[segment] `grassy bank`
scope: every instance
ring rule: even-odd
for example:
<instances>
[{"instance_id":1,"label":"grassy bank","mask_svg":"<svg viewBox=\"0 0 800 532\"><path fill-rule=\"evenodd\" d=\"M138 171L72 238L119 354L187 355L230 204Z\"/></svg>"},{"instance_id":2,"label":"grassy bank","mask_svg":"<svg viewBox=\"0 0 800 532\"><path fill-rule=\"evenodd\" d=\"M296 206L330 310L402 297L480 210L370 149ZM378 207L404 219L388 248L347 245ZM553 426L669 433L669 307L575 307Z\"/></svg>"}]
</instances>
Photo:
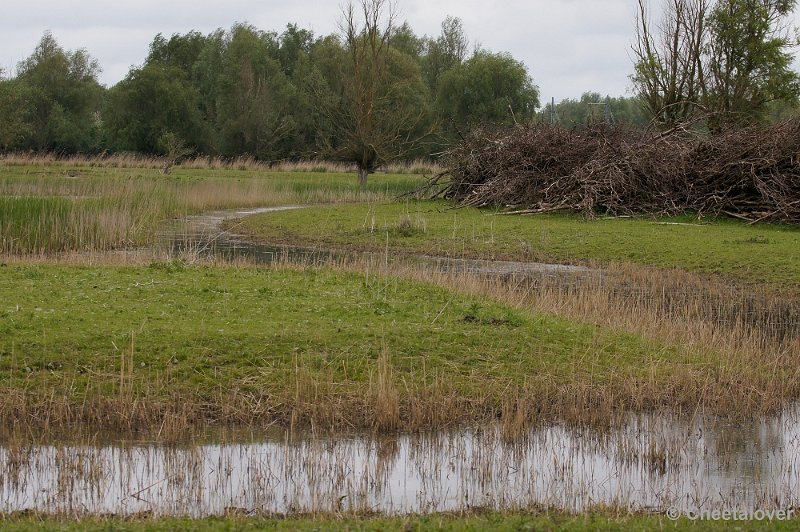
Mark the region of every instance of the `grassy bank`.
<instances>
[{"instance_id":1,"label":"grassy bank","mask_svg":"<svg viewBox=\"0 0 800 532\"><path fill-rule=\"evenodd\" d=\"M667 344L598 325L584 325L528 310L525 303L496 304L476 287L472 295L371 273L351 273L322 269L187 267L179 263L157 263L147 267L81 267L49 265L11 265L0 267L0 388L4 398L0 410L5 430L61 428L80 425L114 430L159 430L163 437L184 433L188 427L209 423L305 425L332 428L410 429L500 418L510 429L544 418L592 422L623 409L643 410L662 407L692 411L701 405L712 411L754 414L799 395L795 365L785 364L788 353L707 349L697 344Z\"/></svg>"},{"instance_id":2,"label":"grassy bank","mask_svg":"<svg viewBox=\"0 0 800 532\"><path fill-rule=\"evenodd\" d=\"M354 173L310 171L275 171L256 165L221 166L196 164L177 167L167 176L161 174L157 166L141 162L139 167L92 164L86 161L31 160L26 163L0 158L0 253L15 254L49 253L73 250L94 251L142 245L151 241L159 225L166 219L213 209L281 205L376 201L391 198L416 186L420 178L414 174L376 174L365 189L359 188Z\"/></svg>"},{"instance_id":3,"label":"grassy bank","mask_svg":"<svg viewBox=\"0 0 800 532\"><path fill-rule=\"evenodd\" d=\"M655 220L622 218L587 221L575 215L551 214L528 217L497 215L490 211L469 208L453 209L446 202L415 202L328 206L307 210L265 214L248 218L237 224L235 230L257 239L279 243L336 247L377 251L394 251L492 259L579 263L632 263L663 268L675 268L707 274L717 274L743 281L763 281L784 285L800 286L800 227L765 225L752 226L736 220L724 219L701 221L685 218Z\"/></svg>"},{"instance_id":4,"label":"grassy bank","mask_svg":"<svg viewBox=\"0 0 800 532\"><path fill-rule=\"evenodd\" d=\"M276 519L231 517L194 520L175 518L150 519L91 518L78 521L65 519L22 517L0 518L0 522L5 530L14 531L39 530L99 530L138 531L188 530L198 531L217 530L302 530L399 531L435 530L472 531L494 530L507 531L534 530L606 531L695 530L729 530L733 524L736 530L752 531L769 530L796 530L798 523L797 519L785 521L691 521L685 517L675 522L662 515L628 515L616 516L612 514L594 513L578 516L559 514L490 513L470 516L448 515L414 516L389 518L383 517L360 518L346 517L332 518L328 517Z\"/></svg>"}]
</instances>

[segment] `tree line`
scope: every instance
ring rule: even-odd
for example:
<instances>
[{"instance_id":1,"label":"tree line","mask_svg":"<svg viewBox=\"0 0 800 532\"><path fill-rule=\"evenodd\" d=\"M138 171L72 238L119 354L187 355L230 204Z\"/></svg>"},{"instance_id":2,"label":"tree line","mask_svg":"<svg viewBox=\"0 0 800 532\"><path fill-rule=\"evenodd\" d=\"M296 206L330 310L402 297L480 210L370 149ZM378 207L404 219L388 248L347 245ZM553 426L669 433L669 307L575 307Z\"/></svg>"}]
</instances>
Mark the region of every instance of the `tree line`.
<instances>
[{"instance_id":1,"label":"tree line","mask_svg":"<svg viewBox=\"0 0 800 532\"><path fill-rule=\"evenodd\" d=\"M647 0L640 0L634 51L633 97L605 98L593 91L540 109L539 92L524 64L505 53L495 53L470 44L459 18L447 17L438 36L417 36L408 23L398 24L388 0L361 0L344 8L339 33L319 37L291 23L280 33L242 24L205 34L196 31L153 38L143 64L132 68L124 79L108 89L98 82L99 65L85 50L65 51L51 34L46 32L30 57L19 63L14 77L0 76L0 150L30 150L62 153L135 152L175 156L191 152L224 157L247 155L266 161L307 158L341 159L357 163L362 181L376 168L390 159L433 156L477 123L511 124L553 120L572 128L602 120L666 128L701 118L712 131L732 122L766 120L793 113L800 89L798 74L791 69L791 48L795 43L787 30L788 16L795 7L795 0L664 0L655 21Z\"/></svg>"},{"instance_id":2,"label":"tree line","mask_svg":"<svg viewBox=\"0 0 800 532\"><path fill-rule=\"evenodd\" d=\"M124 79L107 89L98 82L100 66L85 50L69 51L62 48L52 34L46 32L32 54L17 66L16 76L0 78L0 150L30 150L66 153L124 151L153 154L166 153L177 142L201 154L229 157L245 154L264 160L321 157L357 159L368 169L393 156L429 156L475 122L509 123L533 119L539 104L538 90L524 65L509 55L472 47L458 18L449 17L442 23L440 36L418 36L407 23L395 24L382 1L363 4L374 12L346 11L340 34L319 36L290 23L282 33L261 30L249 24L237 24L227 30L155 36L142 65L131 68Z\"/></svg>"}]
</instances>

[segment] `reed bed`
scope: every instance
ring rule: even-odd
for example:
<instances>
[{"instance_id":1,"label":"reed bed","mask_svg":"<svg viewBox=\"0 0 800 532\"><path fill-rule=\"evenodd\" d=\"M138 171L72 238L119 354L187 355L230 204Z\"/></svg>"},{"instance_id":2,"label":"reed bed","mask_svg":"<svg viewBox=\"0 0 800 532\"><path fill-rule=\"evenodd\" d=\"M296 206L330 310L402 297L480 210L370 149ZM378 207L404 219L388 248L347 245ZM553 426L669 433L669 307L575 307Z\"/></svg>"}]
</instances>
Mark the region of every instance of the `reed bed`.
<instances>
[{"instance_id":1,"label":"reed bed","mask_svg":"<svg viewBox=\"0 0 800 532\"><path fill-rule=\"evenodd\" d=\"M356 165L348 162L310 159L283 161L262 161L247 155L230 158L196 155L180 161L174 168L189 170L239 170L271 172L332 173L357 173ZM0 155L0 165L21 166L59 165L75 167L122 168L134 169L138 168L162 170L168 162L164 157L134 153L104 153L93 155L60 155L53 153L13 152ZM391 162L378 169L379 173L400 174L434 175L442 171L442 167L435 161L424 159Z\"/></svg>"},{"instance_id":2,"label":"reed bed","mask_svg":"<svg viewBox=\"0 0 800 532\"><path fill-rule=\"evenodd\" d=\"M417 182L415 176L387 176L375 180L365 189L359 188L354 175L342 174L251 172L180 169L171 176L162 176L143 162L133 169L103 167L99 168L76 166L69 161L40 162L44 166L34 166L30 160L22 167L9 166L0 159L0 172L6 170L0 181L0 252L8 254L32 254L71 251L100 251L108 249L126 249L151 243L159 226L166 220L208 210L294 204L316 204L381 201L412 188Z\"/></svg>"}]
</instances>

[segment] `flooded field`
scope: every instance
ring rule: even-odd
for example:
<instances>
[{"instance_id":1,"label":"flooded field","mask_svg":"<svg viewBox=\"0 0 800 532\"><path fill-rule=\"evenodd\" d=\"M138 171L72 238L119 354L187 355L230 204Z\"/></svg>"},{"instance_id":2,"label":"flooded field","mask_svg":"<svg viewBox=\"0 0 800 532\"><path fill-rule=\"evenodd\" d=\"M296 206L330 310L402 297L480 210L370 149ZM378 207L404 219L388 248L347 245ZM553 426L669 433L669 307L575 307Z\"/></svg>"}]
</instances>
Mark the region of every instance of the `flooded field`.
<instances>
[{"instance_id":1,"label":"flooded field","mask_svg":"<svg viewBox=\"0 0 800 532\"><path fill-rule=\"evenodd\" d=\"M0 448L0 512L33 509L45 512L79 514L151 512L156 515L195 515L364 511L397 514L476 509L516 509L548 507L578 512L598 505L661 513L670 508L686 511L723 510L747 511L794 508L800 500L800 430L797 423L800 410L795 409L752 426L727 425L711 420L690 421L658 416L633 417L618 429L602 432L552 425L536 429L516 439L505 439L497 426L446 433L402 435L394 437L347 436L334 438L276 437L245 443L165 446L136 443L97 445L8 445Z\"/></svg>"},{"instance_id":2,"label":"flooded field","mask_svg":"<svg viewBox=\"0 0 800 532\"><path fill-rule=\"evenodd\" d=\"M474 260L435 256L343 251L317 248L253 243L236 234L235 228L224 232L220 227L223 221L258 214L310 207L290 206L209 212L174 221L163 228L159 238L170 252L176 254L188 253L228 260L249 260L259 264L268 264L279 261L289 261L313 264L329 261L341 261L361 257L406 264L425 270L501 275L520 274L591 274L593 270L580 266L529 262Z\"/></svg>"},{"instance_id":3,"label":"flooded field","mask_svg":"<svg viewBox=\"0 0 800 532\"><path fill-rule=\"evenodd\" d=\"M591 428L544 423L510 433L499 424L428 433L319 435L290 433L252 436L224 436L174 445L108 439L58 443L0 442L0 512L34 510L49 513L84 514L223 515L289 514L328 512L424 513L476 509L507 510L546 507L577 513L599 506L662 514L671 508L681 512L712 510L752 511L789 510L800 503L800 406L758 420L736 422L699 414L689 418L665 414L629 415L613 427ZM634 278L580 266L351 252L253 244L219 228L224 219L296 207L215 212L176 221L163 228L162 243L175 255L270 263L284 261L312 264L361 260L369 264L396 262L423 272L444 272L497 280L535 298L548 294L605 309L612 305L630 305L630 314L689 320L708 325L711 336L722 329L745 331L731 341L751 337L778 350L800 339L800 308L793 300L771 299L764 294L685 284L683 277Z\"/></svg>"}]
</instances>

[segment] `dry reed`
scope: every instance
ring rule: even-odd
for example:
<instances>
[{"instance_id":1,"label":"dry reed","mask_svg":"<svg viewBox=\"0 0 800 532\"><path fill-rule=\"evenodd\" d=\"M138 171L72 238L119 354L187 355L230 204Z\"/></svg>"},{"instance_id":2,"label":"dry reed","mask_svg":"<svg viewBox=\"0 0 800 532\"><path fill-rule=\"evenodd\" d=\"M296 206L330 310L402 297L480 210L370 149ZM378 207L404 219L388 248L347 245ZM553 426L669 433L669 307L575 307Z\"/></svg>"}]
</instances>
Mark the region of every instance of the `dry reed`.
<instances>
[{"instance_id":1,"label":"dry reed","mask_svg":"<svg viewBox=\"0 0 800 532\"><path fill-rule=\"evenodd\" d=\"M262 161L248 155L237 156L231 158L198 155L182 160L175 168L211 170L244 170L253 171L321 173L355 173L358 169L353 163L338 161L306 159L298 160ZM75 167L120 168L141 168L162 170L167 162L164 157L134 153L123 153L88 155L59 155L54 153L20 152L0 153L0 163L15 166L42 166L59 165ZM377 170L389 174L409 174L430 175L440 172L441 168L436 162L423 159L416 159L407 161L394 161Z\"/></svg>"}]
</instances>

